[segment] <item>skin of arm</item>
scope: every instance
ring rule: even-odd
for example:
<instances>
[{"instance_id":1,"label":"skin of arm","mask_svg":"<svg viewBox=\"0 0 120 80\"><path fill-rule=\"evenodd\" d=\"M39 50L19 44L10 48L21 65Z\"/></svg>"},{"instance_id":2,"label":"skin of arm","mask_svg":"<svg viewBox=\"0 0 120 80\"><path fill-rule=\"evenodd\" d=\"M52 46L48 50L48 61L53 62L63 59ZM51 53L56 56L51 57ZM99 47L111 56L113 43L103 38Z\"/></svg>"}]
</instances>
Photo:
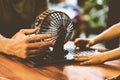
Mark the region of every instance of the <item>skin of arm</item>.
<instances>
[{"instance_id":1,"label":"skin of arm","mask_svg":"<svg viewBox=\"0 0 120 80\"><path fill-rule=\"evenodd\" d=\"M52 36L49 34L40 34L29 37L25 35L36 33L35 32L38 30L36 29L23 29L21 30L17 33L11 38L9 39L2 36L0 36L0 52L4 53L8 55L12 55L22 58L26 58L31 54L33 54L41 52L48 48L48 47L52 45L52 42L46 42L40 41L47 38L49 38Z\"/></svg>"},{"instance_id":2,"label":"skin of arm","mask_svg":"<svg viewBox=\"0 0 120 80\"><path fill-rule=\"evenodd\" d=\"M113 60L120 59L120 48L117 48L112 50L104 52L103 51L103 55L104 61L109 61Z\"/></svg>"},{"instance_id":3,"label":"skin of arm","mask_svg":"<svg viewBox=\"0 0 120 80\"><path fill-rule=\"evenodd\" d=\"M100 42L105 41L118 37L120 37L120 23L118 23L112 26L108 29L97 36L93 39L92 39L94 43L93 44L99 43Z\"/></svg>"},{"instance_id":4,"label":"skin of arm","mask_svg":"<svg viewBox=\"0 0 120 80\"><path fill-rule=\"evenodd\" d=\"M84 56L80 55L82 56L78 55L74 56L75 60L79 61L83 61L83 62L79 64L83 65L96 64L104 63L104 62L113 60L120 59L120 48L116 48L116 49L100 53L101 54L88 55ZM93 39L89 40L88 39L84 39L82 40L86 40L87 44L86 46L89 47L97 43L109 40L120 36L120 28L119 30L120 26L120 23L118 23L114 25L113 26L97 36ZM75 45L77 45L77 43L81 40L79 39L75 41Z\"/></svg>"}]
</instances>

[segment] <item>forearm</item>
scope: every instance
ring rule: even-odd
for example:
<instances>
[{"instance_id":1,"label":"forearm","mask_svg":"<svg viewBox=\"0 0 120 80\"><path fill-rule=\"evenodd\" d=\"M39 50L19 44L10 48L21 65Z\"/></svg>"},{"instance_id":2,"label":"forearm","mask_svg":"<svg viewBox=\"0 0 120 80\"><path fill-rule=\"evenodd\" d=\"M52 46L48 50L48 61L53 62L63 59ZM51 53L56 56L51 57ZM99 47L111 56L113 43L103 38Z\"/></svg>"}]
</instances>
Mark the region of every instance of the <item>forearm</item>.
<instances>
[{"instance_id":1,"label":"forearm","mask_svg":"<svg viewBox=\"0 0 120 80\"><path fill-rule=\"evenodd\" d=\"M114 25L113 26L102 33L97 36L92 40L96 43L97 43L109 40L120 36L120 23Z\"/></svg>"},{"instance_id":2,"label":"forearm","mask_svg":"<svg viewBox=\"0 0 120 80\"><path fill-rule=\"evenodd\" d=\"M101 57L105 60L103 61L109 61L113 60L120 59L120 48L116 48L118 49L111 50L103 53L103 57Z\"/></svg>"}]
</instances>

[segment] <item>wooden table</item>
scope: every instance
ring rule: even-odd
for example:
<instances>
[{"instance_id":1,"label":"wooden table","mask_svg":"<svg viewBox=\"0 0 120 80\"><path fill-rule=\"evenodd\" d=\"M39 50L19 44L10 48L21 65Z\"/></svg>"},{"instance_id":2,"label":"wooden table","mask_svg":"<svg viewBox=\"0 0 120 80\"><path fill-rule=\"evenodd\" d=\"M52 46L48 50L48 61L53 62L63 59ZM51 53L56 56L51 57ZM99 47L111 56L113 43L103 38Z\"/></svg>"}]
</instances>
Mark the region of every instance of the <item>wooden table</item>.
<instances>
[{"instance_id":1,"label":"wooden table","mask_svg":"<svg viewBox=\"0 0 120 80\"><path fill-rule=\"evenodd\" d=\"M0 55L0 80L105 80L102 78L108 78L119 75L120 73L120 60L113 61L109 62L107 62L103 65L102 63L102 65L86 66L81 66L78 64L73 64L75 63L67 65L66 64L62 64L54 66L50 66L35 68L27 66L13 59L12 61L11 59L4 57L6 56Z\"/></svg>"}]
</instances>

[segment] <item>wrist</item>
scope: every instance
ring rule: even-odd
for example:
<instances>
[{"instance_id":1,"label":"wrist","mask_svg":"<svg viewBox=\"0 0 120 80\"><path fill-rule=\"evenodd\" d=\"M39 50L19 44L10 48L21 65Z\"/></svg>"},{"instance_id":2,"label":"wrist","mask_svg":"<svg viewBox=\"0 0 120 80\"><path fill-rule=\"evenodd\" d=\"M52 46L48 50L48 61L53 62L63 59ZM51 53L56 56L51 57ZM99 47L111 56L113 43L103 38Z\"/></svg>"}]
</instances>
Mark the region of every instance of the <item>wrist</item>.
<instances>
[{"instance_id":1,"label":"wrist","mask_svg":"<svg viewBox=\"0 0 120 80\"><path fill-rule=\"evenodd\" d=\"M90 42L91 46L95 44L96 44L95 39L91 39Z\"/></svg>"},{"instance_id":2,"label":"wrist","mask_svg":"<svg viewBox=\"0 0 120 80\"><path fill-rule=\"evenodd\" d=\"M111 60L111 56L108 51L100 54L102 54L102 59L104 62L109 61Z\"/></svg>"},{"instance_id":3,"label":"wrist","mask_svg":"<svg viewBox=\"0 0 120 80\"><path fill-rule=\"evenodd\" d=\"M8 39L1 35L0 36L0 52L5 53L6 52L5 49Z\"/></svg>"},{"instance_id":4,"label":"wrist","mask_svg":"<svg viewBox=\"0 0 120 80\"><path fill-rule=\"evenodd\" d=\"M95 44L99 43L100 41L101 43L101 39L102 38L96 37L92 39L92 43Z\"/></svg>"}]
</instances>

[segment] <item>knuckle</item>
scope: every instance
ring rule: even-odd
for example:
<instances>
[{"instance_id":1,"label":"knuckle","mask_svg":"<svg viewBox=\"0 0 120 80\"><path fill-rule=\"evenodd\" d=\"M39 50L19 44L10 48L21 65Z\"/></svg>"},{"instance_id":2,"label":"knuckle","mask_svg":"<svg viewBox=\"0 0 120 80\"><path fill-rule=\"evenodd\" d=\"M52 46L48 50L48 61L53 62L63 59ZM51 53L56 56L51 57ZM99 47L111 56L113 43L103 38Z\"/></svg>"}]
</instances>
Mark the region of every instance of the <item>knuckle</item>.
<instances>
[{"instance_id":1,"label":"knuckle","mask_svg":"<svg viewBox=\"0 0 120 80\"><path fill-rule=\"evenodd\" d=\"M26 51L29 47L26 43L23 47L23 50Z\"/></svg>"},{"instance_id":2,"label":"knuckle","mask_svg":"<svg viewBox=\"0 0 120 80\"><path fill-rule=\"evenodd\" d=\"M20 31L19 32L23 33L24 31L24 29L20 29Z\"/></svg>"},{"instance_id":3,"label":"knuckle","mask_svg":"<svg viewBox=\"0 0 120 80\"><path fill-rule=\"evenodd\" d=\"M25 49L22 54L25 55L27 54L27 51Z\"/></svg>"},{"instance_id":4,"label":"knuckle","mask_svg":"<svg viewBox=\"0 0 120 80\"><path fill-rule=\"evenodd\" d=\"M16 56L24 59L27 58L26 52L22 51L22 53L21 54L17 54Z\"/></svg>"},{"instance_id":5,"label":"knuckle","mask_svg":"<svg viewBox=\"0 0 120 80\"><path fill-rule=\"evenodd\" d=\"M27 59L27 51L23 51L22 55L20 56L25 59L26 57Z\"/></svg>"},{"instance_id":6,"label":"knuckle","mask_svg":"<svg viewBox=\"0 0 120 80\"><path fill-rule=\"evenodd\" d=\"M47 47L51 45L49 42L43 42L41 46L43 47Z\"/></svg>"},{"instance_id":7,"label":"knuckle","mask_svg":"<svg viewBox=\"0 0 120 80\"><path fill-rule=\"evenodd\" d=\"M26 45L28 41L27 37L25 40L24 38L24 42Z\"/></svg>"},{"instance_id":8,"label":"knuckle","mask_svg":"<svg viewBox=\"0 0 120 80\"><path fill-rule=\"evenodd\" d=\"M27 55L23 55L24 56L20 57L24 59L27 58Z\"/></svg>"}]
</instances>

